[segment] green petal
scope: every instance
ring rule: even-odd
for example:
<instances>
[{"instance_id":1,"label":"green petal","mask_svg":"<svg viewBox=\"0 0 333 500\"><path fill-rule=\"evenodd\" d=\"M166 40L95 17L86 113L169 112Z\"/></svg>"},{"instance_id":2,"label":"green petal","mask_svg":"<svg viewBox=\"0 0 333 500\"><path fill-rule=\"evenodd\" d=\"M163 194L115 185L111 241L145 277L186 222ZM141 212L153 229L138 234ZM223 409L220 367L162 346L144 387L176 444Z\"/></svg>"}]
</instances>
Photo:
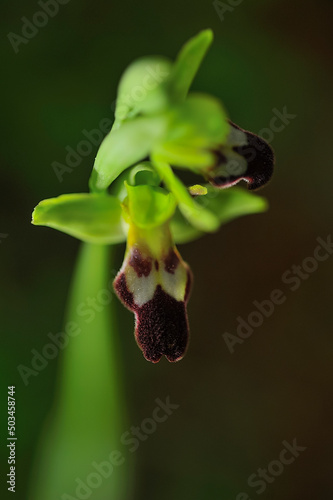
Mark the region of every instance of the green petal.
<instances>
[{"instance_id":1,"label":"green petal","mask_svg":"<svg viewBox=\"0 0 333 500\"><path fill-rule=\"evenodd\" d=\"M32 223L35 225L41 225L53 228L75 237L83 241L88 242L102 244L112 244L121 242L126 240L126 228L122 216L121 204L117 198L109 196L81 193L83 194L70 194L62 195L58 197L44 200L37 205L32 215Z\"/></svg>"},{"instance_id":2,"label":"green petal","mask_svg":"<svg viewBox=\"0 0 333 500\"><path fill-rule=\"evenodd\" d=\"M182 48L175 62L170 76L167 82L168 90L173 99L179 101L184 100L203 59L213 39L213 35L212 31L208 29L200 32L199 34L189 40Z\"/></svg>"},{"instance_id":3,"label":"green petal","mask_svg":"<svg viewBox=\"0 0 333 500\"><path fill-rule=\"evenodd\" d=\"M208 191L206 196L200 196L197 203L204 206L210 210L218 217L220 226L232 220L242 216L266 211L268 207L266 199L255 194L251 193L244 189L235 187L225 190L218 190L211 187L207 186ZM181 213L177 211L171 222L171 230L176 243L185 243L196 239L204 234L203 232L191 227Z\"/></svg>"},{"instance_id":4,"label":"green petal","mask_svg":"<svg viewBox=\"0 0 333 500\"><path fill-rule=\"evenodd\" d=\"M178 208L173 218L171 219L170 226L171 233L175 244L181 244L189 242L194 240L202 236L207 233L202 231L191 225L189 221L183 215Z\"/></svg>"},{"instance_id":5,"label":"green petal","mask_svg":"<svg viewBox=\"0 0 333 500\"><path fill-rule=\"evenodd\" d=\"M155 187L147 185L131 186L127 184L128 198L127 202L130 221L140 228L150 229L163 224L173 216L176 208L176 200L172 193L169 193L165 190L159 187Z\"/></svg>"},{"instance_id":6,"label":"green petal","mask_svg":"<svg viewBox=\"0 0 333 500\"><path fill-rule=\"evenodd\" d=\"M215 159L214 154L206 150L182 145L177 143L167 142L155 149L155 152L158 156L159 160L175 166L176 167L187 168L197 173L199 173L208 166L212 165Z\"/></svg>"},{"instance_id":7,"label":"green petal","mask_svg":"<svg viewBox=\"0 0 333 500\"><path fill-rule=\"evenodd\" d=\"M150 162L146 161L138 164L133 167L128 169L121 174L112 184L110 188L110 194L118 199L122 202L127 197L128 193L126 187L127 183L132 186L139 185L149 185L158 187L161 183L161 179L155 169L152 167Z\"/></svg>"},{"instance_id":8,"label":"green petal","mask_svg":"<svg viewBox=\"0 0 333 500\"><path fill-rule=\"evenodd\" d=\"M190 94L186 101L178 106L170 113L168 130L163 141L156 146L155 150L161 160L163 160L173 165L185 168L190 168L198 173L210 166L214 164L215 158L214 151L220 148L226 141L230 131L230 127L226 113L222 105L219 100L207 95L199 94Z\"/></svg>"},{"instance_id":9,"label":"green petal","mask_svg":"<svg viewBox=\"0 0 333 500\"><path fill-rule=\"evenodd\" d=\"M113 128L103 141L98 151L89 183L90 189L94 192L99 192L103 191L119 176L122 171L147 157L153 146L157 138L161 137L165 129L165 117L140 118L136 118L131 121L125 122L118 128Z\"/></svg>"},{"instance_id":10,"label":"green petal","mask_svg":"<svg viewBox=\"0 0 333 500\"><path fill-rule=\"evenodd\" d=\"M266 199L260 196L250 192L243 188L233 187L229 189L222 190L216 189L210 186L207 186L208 191L206 197L200 197L198 202L203 204L215 213L219 218L221 225L238 217L251 214L263 212L268 209L268 204Z\"/></svg>"},{"instance_id":11,"label":"green petal","mask_svg":"<svg viewBox=\"0 0 333 500\"><path fill-rule=\"evenodd\" d=\"M155 160L153 162L154 166L167 187L173 194L178 202L180 210L186 219L196 228L202 231L213 232L219 227L219 221L217 216L199 204L192 198L187 189L177 176L176 177L171 168L168 164Z\"/></svg>"},{"instance_id":12,"label":"green petal","mask_svg":"<svg viewBox=\"0 0 333 500\"><path fill-rule=\"evenodd\" d=\"M130 169L128 177L128 182L131 186L142 185L148 185L157 187L160 185L161 181L160 177L149 161L145 161L147 162L142 162L138 164L134 167Z\"/></svg>"},{"instance_id":13,"label":"green petal","mask_svg":"<svg viewBox=\"0 0 333 500\"><path fill-rule=\"evenodd\" d=\"M167 104L168 99L166 93L163 83L169 76L171 71L172 63L168 60L162 57L145 57L135 61L126 69L121 78L118 88L117 103L116 102L115 116L116 124L124 120L124 119L131 118L141 113L143 114L156 113L162 110Z\"/></svg>"}]
</instances>

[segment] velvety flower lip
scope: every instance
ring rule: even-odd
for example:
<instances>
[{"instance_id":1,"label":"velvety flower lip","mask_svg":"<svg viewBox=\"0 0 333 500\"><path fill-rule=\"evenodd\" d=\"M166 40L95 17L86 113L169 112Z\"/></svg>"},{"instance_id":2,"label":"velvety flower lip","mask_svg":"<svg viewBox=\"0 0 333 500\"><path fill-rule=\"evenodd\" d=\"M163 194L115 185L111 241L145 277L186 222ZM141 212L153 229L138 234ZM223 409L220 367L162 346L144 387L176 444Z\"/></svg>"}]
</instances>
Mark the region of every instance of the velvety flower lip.
<instances>
[{"instance_id":1,"label":"velvety flower lip","mask_svg":"<svg viewBox=\"0 0 333 500\"><path fill-rule=\"evenodd\" d=\"M183 261L175 246L170 246L167 252L158 255L144 243L136 241L129 249L121 269L114 281L114 287L118 296L125 306L135 314L135 337L138 345L143 352L145 358L156 364L164 355L171 363L182 359L187 349L189 338L189 328L186 307L189 297L192 280L192 275L188 265Z\"/></svg>"},{"instance_id":2,"label":"velvety flower lip","mask_svg":"<svg viewBox=\"0 0 333 500\"><path fill-rule=\"evenodd\" d=\"M249 190L255 190L264 186L272 177L275 162L273 150L265 140L254 134L241 128L232 122L229 122L232 128L226 146L215 152L217 160L216 164L208 175L208 179L211 184L218 188L226 188L235 185L242 179L247 182Z\"/></svg>"}]
</instances>

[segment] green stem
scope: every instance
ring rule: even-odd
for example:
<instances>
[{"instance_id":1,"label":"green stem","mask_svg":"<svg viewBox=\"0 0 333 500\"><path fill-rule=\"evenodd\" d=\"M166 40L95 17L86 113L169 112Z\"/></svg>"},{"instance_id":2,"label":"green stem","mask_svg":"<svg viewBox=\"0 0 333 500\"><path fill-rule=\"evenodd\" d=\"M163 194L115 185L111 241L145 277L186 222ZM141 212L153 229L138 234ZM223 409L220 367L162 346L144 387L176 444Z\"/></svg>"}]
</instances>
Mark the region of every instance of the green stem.
<instances>
[{"instance_id":1,"label":"green stem","mask_svg":"<svg viewBox=\"0 0 333 500\"><path fill-rule=\"evenodd\" d=\"M55 407L41 440L34 487L31 496L31 500L67 500L80 497L78 489L81 493L90 489L91 493L84 497L92 500L127 499L128 495L130 467L129 461L121 454L121 435L126 429L121 371L119 365L119 353L117 343L113 307L112 281L109 274L108 247L100 245L83 244L80 252L71 290L66 324L64 329L68 343L64 348ZM104 464L105 477L99 472L98 465L106 461L109 465Z\"/></svg>"}]
</instances>

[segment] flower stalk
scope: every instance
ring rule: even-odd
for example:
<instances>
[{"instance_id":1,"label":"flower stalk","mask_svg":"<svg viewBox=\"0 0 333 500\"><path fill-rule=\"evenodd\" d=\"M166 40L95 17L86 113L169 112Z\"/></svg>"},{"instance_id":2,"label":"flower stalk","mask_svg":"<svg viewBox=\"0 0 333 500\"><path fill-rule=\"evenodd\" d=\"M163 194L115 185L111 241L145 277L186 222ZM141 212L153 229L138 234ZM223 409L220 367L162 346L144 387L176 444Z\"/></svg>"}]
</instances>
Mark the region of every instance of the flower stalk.
<instances>
[{"instance_id":1,"label":"flower stalk","mask_svg":"<svg viewBox=\"0 0 333 500\"><path fill-rule=\"evenodd\" d=\"M119 466L115 466L109 477L103 479L96 491L92 486L94 473L98 473L98 464L110 461L110 454L121 449L121 435L126 429L126 412L124 400L122 370L118 342L118 328L114 314L114 296L110 294L109 257L109 246L84 243L81 247L70 293L66 325L74 334L70 339L63 352L54 406L41 438L35 465L35 473L30 496L31 500L53 500L79 498L78 493L94 489L92 499L103 500L107 498L128 499L132 481L130 458L119 457Z\"/></svg>"}]
</instances>

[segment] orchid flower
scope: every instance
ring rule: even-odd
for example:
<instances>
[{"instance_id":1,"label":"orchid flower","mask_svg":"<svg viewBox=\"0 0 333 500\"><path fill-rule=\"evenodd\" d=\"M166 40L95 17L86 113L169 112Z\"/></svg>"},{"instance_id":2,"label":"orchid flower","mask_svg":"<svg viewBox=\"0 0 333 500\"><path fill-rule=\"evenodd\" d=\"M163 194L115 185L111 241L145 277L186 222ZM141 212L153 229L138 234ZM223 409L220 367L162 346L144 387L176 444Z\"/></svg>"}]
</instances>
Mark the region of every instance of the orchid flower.
<instances>
[{"instance_id":1,"label":"orchid flower","mask_svg":"<svg viewBox=\"0 0 333 500\"><path fill-rule=\"evenodd\" d=\"M114 126L100 146L89 183L90 193L68 194L42 201L34 210L32 223L54 228L87 242L106 245L111 245L127 241L124 263L114 281L115 291L125 306L135 314L135 337L146 359L156 364L164 355L171 363L184 357L188 345L189 329L186 308L191 289L192 275L189 266L182 259L175 245L194 240L205 233L214 232L223 224L239 216L264 211L268 205L264 199L239 187L224 190L245 179L250 190L256 189L268 182L273 172L274 158L271 148L264 140L232 123L219 100L206 94L189 93L189 88L212 39L212 31L205 30L189 41L183 48L174 63L159 57L143 58L133 63L125 72L119 84ZM175 168L189 171L203 179L203 183L187 187L174 172ZM154 81L152 75L158 75Z\"/></svg>"}]
</instances>

